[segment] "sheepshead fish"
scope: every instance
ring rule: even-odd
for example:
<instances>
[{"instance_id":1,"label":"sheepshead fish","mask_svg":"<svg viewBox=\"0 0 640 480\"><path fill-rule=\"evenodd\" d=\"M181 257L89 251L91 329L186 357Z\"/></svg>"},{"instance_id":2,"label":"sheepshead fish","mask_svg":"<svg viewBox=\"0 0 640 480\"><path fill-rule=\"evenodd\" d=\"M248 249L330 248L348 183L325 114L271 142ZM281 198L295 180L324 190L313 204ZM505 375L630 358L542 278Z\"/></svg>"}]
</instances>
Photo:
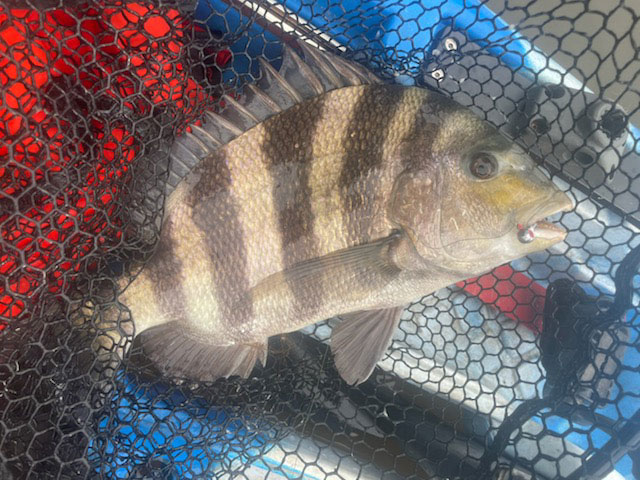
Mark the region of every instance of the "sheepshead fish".
<instances>
[{"instance_id":1,"label":"sheepshead fish","mask_svg":"<svg viewBox=\"0 0 640 480\"><path fill-rule=\"evenodd\" d=\"M384 84L361 66L301 44L301 54L285 47L280 71L263 61L261 83L247 87L241 100L225 97L226 109L222 114L209 113L206 123L180 139L176 147L163 226L154 255L119 297L130 310L145 352L166 373L205 381L236 375L248 377L257 361L266 361L267 339L338 315L343 320L332 332L331 347L339 373L351 385L366 380L388 347L404 306L431 292L564 240L566 232L543 218L572 207L572 201L540 172L525 152L499 134L497 130L451 100L426 89Z\"/></svg>"}]
</instances>

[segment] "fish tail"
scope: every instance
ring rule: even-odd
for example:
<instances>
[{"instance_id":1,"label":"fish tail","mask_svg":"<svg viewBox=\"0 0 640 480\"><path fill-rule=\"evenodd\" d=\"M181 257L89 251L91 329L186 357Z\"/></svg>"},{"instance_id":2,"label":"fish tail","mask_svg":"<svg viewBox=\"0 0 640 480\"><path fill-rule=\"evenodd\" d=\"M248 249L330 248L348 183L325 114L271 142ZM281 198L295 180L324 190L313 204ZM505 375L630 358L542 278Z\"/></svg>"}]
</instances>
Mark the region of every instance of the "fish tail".
<instances>
[{"instance_id":1,"label":"fish tail","mask_svg":"<svg viewBox=\"0 0 640 480\"><path fill-rule=\"evenodd\" d=\"M72 319L72 324L77 327L88 329L93 336L91 347L97 353L98 358L109 363L118 362L124 358L131 346L134 334L134 326L130 311L118 301L113 289L114 283L110 286L101 288L96 300L91 299L85 302L83 306ZM115 284L116 289L120 290L126 283L126 279L122 279Z\"/></svg>"}]
</instances>

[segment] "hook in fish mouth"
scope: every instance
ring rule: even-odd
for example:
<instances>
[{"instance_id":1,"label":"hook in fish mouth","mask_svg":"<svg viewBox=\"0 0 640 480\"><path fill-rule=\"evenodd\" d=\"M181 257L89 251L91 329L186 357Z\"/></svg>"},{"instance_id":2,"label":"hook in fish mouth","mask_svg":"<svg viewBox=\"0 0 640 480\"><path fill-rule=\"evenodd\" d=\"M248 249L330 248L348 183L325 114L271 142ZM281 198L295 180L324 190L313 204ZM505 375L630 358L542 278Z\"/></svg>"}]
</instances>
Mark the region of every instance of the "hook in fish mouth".
<instances>
[{"instance_id":1,"label":"hook in fish mouth","mask_svg":"<svg viewBox=\"0 0 640 480\"><path fill-rule=\"evenodd\" d=\"M564 192L558 192L551 197L542 207L536 208L534 212L530 214L528 221L517 223L517 235L520 242L525 243L529 243L537 239L542 239L555 242L563 241L568 232L563 227L544 219L557 213L569 211L573 209L573 201Z\"/></svg>"},{"instance_id":2,"label":"hook in fish mouth","mask_svg":"<svg viewBox=\"0 0 640 480\"><path fill-rule=\"evenodd\" d=\"M521 224L518 224L518 239L523 243L529 243L533 241L537 238L542 238L552 240L556 239L561 240L566 237L567 231L558 225L545 220L539 220L526 227Z\"/></svg>"}]
</instances>

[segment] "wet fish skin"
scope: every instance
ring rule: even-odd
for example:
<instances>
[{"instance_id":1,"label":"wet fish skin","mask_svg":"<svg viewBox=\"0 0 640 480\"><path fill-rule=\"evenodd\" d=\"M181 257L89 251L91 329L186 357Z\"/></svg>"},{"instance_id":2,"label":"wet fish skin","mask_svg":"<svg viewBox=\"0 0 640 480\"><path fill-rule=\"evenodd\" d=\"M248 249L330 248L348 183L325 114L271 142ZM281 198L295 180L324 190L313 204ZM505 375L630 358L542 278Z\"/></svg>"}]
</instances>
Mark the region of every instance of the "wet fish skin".
<instances>
[{"instance_id":1,"label":"wet fish skin","mask_svg":"<svg viewBox=\"0 0 640 480\"><path fill-rule=\"evenodd\" d=\"M266 278L302 261L385 237L395 228L384 216L384 199L389 197L393 186L395 171L401 166L374 160L383 154L389 108L397 108L404 97L403 114L389 136L401 138L404 129L410 135L411 117L419 108L423 90L407 91L401 87L362 86L337 90L311 101L303 108L296 107L266 121L224 147L198 165L169 198L160 244L156 254L136 281L144 285L129 287L122 300L132 308L133 318L155 317L165 322L182 315L181 308L193 309L205 304L210 310L219 309L228 322L245 323L251 315L251 305L241 302L248 290ZM308 315L323 307L323 296L299 290L293 284L285 299L277 300L277 311L285 302L290 315ZM349 129L350 117L357 115L370 120L358 129ZM162 298L166 302L152 314L134 311L137 305L146 308L161 304ZM288 325L274 325L273 334L301 327ZM392 91L392 101L380 102L388 90ZM164 281L173 282L173 287L154 288ZM243 278L230 279L227 275L243 272ZM208 236L216 243L207 247ZM166 291L173 291L173 298L169 300ZM205 328L218 328L213 322ZM357 175L368 168L368 175ZM225 320L219 327L230 327ZM188 273L183 266L194 269ZM170 256L163 253L171 248Z\"/></svg>"},{"instance_id":2,"label":"wet fish skin","mask_svg":"<svg viewBox=\"0 0 640 480\"><path fill-rule=\"evenodd\" d=\"M255 362L266 357L266 339L341 314L370 327L355 346L352 331L342 328L334 353L341 375L352 384L364 381L376 363L358 356L357 350L385 350L404 305L436 290L532 252L542 250L563 239L565 234L553 231L527 244L518 241L517 228L572 206L570 199L536 171L532 160L489 125L449 99L424 89L391 85L360 85L340 88L306 100L262 122L235 138L199 163L169 197L157 251L120 299L130 310L148 354L170 373L206 380L237 374L248 377ZM481 181L470 173L468 166L478 151L492 156L498 169L497 175Z\"/></svg>"}]
</instances>

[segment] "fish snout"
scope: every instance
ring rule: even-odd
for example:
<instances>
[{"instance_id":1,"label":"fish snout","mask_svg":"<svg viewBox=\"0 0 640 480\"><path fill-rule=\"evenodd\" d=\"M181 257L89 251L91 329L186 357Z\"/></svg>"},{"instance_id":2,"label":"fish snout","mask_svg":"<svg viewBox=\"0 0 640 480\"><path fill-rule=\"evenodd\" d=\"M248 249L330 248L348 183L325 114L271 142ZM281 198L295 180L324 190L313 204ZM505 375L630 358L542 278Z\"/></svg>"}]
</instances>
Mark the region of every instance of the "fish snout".
<instances>
[{"instance_id":1,"label":"fish snout","mask_svg":"<svg viewBox=\"0 0 640 480\"><path fill-rule=\"evenodd\" d=\"M565 239L567 232L564 228L556 223L548 222L546 218L558 213L570 211L574 208L574 202L567 194L559 190L552 184L554 190L544 200L532 206L527 206L519 217L523 219L517 224L518 232L518 238L522 243L541 242L548 246L552 245Z\"/></svg>"}]
</instances>

